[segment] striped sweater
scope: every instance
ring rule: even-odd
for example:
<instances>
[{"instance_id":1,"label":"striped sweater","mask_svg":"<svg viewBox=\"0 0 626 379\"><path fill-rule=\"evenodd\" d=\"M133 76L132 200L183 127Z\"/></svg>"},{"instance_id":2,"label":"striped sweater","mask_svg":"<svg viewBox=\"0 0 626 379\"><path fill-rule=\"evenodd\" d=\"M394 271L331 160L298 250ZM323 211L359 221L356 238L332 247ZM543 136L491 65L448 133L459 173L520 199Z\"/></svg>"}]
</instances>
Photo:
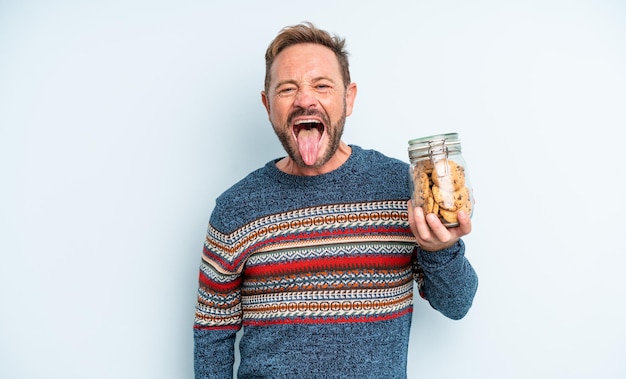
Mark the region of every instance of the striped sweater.
<instances>
[{"instance_id":1,"label":"striped sweater","mask_svg":"<svg viewBox=\"0 0 626 379\"><path fill-rule=\"evenodd\" d=\"M235 337L238 330L244 328L239 347L240 361L238 378L406 378L407 353L413 300L413 281L417 281L420 293L433 307L452 319L462 318L470 307L477 287L476 274L464 255L464 245L461 240L453 247L437 252L423 252L417 246L408 224L407 201L410 196L408 164L353 145L351 157L338 170L314 177L295 176L280 172L272 161L230 188L219 197L210 219L199 272L199 284L194 327L194 361L196 378L232 378L235 353Z\"/></svg>"}]
</instances>

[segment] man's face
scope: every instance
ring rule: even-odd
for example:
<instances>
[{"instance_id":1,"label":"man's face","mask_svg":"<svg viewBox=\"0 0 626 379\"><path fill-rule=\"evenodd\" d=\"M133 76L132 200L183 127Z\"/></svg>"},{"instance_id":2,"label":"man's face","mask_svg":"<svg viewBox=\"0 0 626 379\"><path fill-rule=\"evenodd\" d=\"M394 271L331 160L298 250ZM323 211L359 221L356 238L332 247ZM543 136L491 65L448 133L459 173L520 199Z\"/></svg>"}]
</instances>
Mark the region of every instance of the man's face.
<instances>
[{"instance_id":1,"label":"man's face","mask_svg":"<svg viewBox=\"0 0 626 379\"><path fill-rule=\"evenodd\" d=\"M327 47L315 44L297 44L284 49L276 58L270 70L270 81L267 93L262 92L262 100L268 112L269 119L278 137L289 156L298 166L310 168L321 168L333 157L339 145L346 117L351 114L357 87L352 83L345 89L338 61L334 53Z\"/></svg>"}]
</instances>

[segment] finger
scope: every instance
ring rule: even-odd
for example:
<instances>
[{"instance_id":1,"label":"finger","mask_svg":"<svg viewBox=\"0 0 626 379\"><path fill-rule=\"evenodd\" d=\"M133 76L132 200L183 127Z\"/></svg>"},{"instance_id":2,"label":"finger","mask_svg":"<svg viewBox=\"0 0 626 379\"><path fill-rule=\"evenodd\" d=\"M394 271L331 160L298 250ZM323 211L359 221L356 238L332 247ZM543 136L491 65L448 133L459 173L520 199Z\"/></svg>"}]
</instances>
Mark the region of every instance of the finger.
<instances>
[{"instance_id":1,"label":"finger","mask_svg":"<svg viewBox=\"0 0 626 379\"><path fill-rule=\"evenodd\" d=\"M436 215L433 214L434 217L427 216L427 220L436 239L443 245L447 246L455 242L462 237L470 232L471 232L471 221L469 215L465 212L462 211L457 214L458 222L458 226L452 227L451 228L444 226Z\"/></svg>"},{"instance_id":2,"label":"finger","mask_svg":"<svg viewBox=\"0 0 626 379\"><path fill-rule=\"evenodd\" d=\"M420 207L413 208L415 227L417 231L416 237L420 238L424 240L430 239L432 233L429 225L426 219L430 215L437 217L433 214L431 214L424 216L424 210Z\"/></svg>"},{"instance_id":3,"label":"finger","mask_svg":"<svg viewBox=\"0 0 626 379\"><path fill-rule=\"evenodd\" d=\"M431 213L426 216L427 225L434 235L436 239L444 243L450 239L452 235L450 231L447 227L443 225L441 221L437 215L433 213Z\"/></svg>"},{"instance_id":4,"label":"finger","mask_svg":"<svg viewBox=\"0 0 626 379\"><path fill-rule=\"evenodd\" d=\"M472 231L471 219L468 213L464 211L460 211L457 215L458 220L459 224L459 228L463 236L464 235L468 234Z\"/></svg>"},{"instance_id":5,"label":"finger","mask_svg":"<svg viewBox=\"0 0 626 379\"><path fill-rule=\"evenodd\" d=\"M417 229L415 219L415 212L410 199L407 204L409 223L409 225L411 230L414 235L417 235Z\"/></svg>"},{"instance_id":6,"label":"finger","mask_svg":"<svg viewBox=\"0 0 626 379\"><path fill-rule=\"evenodd\" d=\"M413 225L412 230L414 234L417 238L421 240L425 240L430 238L430 229L426 221L422 207L410 207L412 211L412 217L411 217Z\"/></svg>"}]
</instances>

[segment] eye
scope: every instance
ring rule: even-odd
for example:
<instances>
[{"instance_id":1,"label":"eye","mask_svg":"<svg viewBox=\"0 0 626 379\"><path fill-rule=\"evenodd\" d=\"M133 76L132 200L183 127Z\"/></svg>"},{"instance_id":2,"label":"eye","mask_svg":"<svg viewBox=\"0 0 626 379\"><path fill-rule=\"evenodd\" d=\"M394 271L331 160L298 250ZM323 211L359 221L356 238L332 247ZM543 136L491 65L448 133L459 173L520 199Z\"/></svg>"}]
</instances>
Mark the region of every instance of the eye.
<instances>
[{"instance_id":1,"label":"eye","mask_svg":"<svg viewBox=\"0 0 626 379\"><path fill-rule=\"evenodd\" d=\"M281 96L287 96L295 92L295 87L282 87L277 90L278 95Z\"/></svg>"}]
</instances>

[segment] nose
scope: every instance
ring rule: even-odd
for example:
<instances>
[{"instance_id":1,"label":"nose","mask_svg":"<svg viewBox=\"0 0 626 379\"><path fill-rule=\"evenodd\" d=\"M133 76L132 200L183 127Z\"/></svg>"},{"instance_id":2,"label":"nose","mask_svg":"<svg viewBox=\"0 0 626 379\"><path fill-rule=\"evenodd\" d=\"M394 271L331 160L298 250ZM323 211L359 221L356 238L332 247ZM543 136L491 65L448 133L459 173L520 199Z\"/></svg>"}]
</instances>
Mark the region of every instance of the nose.
<instances>
[{"instance_id":1,"label":"nose","mask_svg":"<svg viewBox=\"0 0 626 379\"><path fill-rule=\"evenodd\" d=\"M294 105L301 108L306 109L313 107L317 104L317 99L313 90L307 87L303 87L298 90L295 98Z\"/></svg>"}]
</instances>

